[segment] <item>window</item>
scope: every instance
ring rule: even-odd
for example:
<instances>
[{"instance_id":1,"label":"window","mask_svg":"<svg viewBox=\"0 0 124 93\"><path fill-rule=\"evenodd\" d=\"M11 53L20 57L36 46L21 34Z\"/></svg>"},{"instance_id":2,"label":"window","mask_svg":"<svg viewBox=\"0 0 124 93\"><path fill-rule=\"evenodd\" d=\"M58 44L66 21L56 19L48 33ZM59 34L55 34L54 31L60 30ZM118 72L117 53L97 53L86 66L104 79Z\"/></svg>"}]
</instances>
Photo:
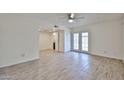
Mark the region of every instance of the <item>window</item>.
<instances>
[{"instance_id":1,"label":"window","mask_svg":"<svg viewBox=\"0 0 124 93\"><path fill-rule=\"evenodd\" d=\"M73 36L74 41L73 44L73 48L76 50L80 49L79 48L79 33L74 33Z\"/></svg>"},{"instance_id":2,"label":"window","mask_svg":"<svg viewBox=\"0 0 124 93\"><path fill-rule=\"evenodd\" d=\"M82 32L82 51L88 51L88 32Z\"/></svg>"}]
</instances>

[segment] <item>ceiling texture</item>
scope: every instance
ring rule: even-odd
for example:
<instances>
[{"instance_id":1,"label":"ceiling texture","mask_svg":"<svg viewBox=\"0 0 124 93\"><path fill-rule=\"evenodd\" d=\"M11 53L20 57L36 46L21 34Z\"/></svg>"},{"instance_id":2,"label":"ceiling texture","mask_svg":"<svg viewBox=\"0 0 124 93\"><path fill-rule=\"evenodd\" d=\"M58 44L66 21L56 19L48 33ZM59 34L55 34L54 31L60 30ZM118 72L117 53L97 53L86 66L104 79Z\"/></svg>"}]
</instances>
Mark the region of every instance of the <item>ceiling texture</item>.
<instances>
[{"instance_id":1,"label":"ceiling texture","mask_svg":"<svg viewBox=\"0 0 124 93\"><path fill-rule=\"evenodd\" d=\"M55 25L59 26L59 27L74 28L80 26L82 26L92 24L98 23L106 21L117 20L122 18L123 16L123 14L115 13L75 13L75 17L85 17L80 19L74 19L76 20L72 23L69 23L68 20L67 14L65 13L43 13L41 14L35 14L36 17L37 15L38 20L41 20L41 26L42 30L51 30L54 26Z\"/></svg>"},{"instance_id":2,"label":"ceiling texture","mask_svg":"<svg viewBox=\"0 0 124 93\"><path fill-rule=\"evenodd\" d=\"M10 18L12 17L14 18L15 16L22 17L23 15L24 21L27 17L29 20L29 18L34 20L35 24L38 24L39 30L40 31L49 31L53 30L54 26L56 25L60 28L75 28L75 27L87 25L92 24L98 23L106 21L117 20L122 18L123 16L123 14L119 13L74 13L75 15L75 21L71 23L68 22L68 13L18 13L12 14L14 13L10 14L12 13L9 14L0 14L0 16L2 15L4 17L6 16ZM76 19L79 17L84 17L80 19Z\"/></svg>"}]
</instances>

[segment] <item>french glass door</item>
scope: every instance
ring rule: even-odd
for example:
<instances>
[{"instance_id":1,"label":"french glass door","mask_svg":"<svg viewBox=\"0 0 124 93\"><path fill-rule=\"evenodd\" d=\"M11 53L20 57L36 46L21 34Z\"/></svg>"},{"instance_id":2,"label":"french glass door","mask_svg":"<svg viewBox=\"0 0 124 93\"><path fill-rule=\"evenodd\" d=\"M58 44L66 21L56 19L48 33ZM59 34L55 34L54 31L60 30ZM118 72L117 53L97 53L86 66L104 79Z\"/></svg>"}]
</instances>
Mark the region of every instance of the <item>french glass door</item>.
<instances>
[{"instance_id":1,"label":"french glass door","mask_svg":"<svg viewBox=\"0 0 124 93\"><path fill-rule=\"evenodd\" d=\"M79 33L74 33L73 36L73 49L75 50L79 50Z\"/></svg>"},{"instance_id":2,"label":"french glass door","mask_svg":"<svg viewBox=\"0 0 124 93\"><path fill-rule=\"evenodd\" d=\"M82 40L81 47L82 47L81 50L87 52L88 52L88 32L82 32L81 35Z\"/></svg>"},{"instance_id":3,"label":"french glass door","mask_svg":"<svg viewBox=\"0 0 124 93\"><path fill-rule=\"evenodd\" d=\"M73 33L73 43L72 41L73 45L73 50L81 51L86 52L88 52L89 48L88 50L88 32L81 32L77 33Z\"/></svg>"}]
</instances>

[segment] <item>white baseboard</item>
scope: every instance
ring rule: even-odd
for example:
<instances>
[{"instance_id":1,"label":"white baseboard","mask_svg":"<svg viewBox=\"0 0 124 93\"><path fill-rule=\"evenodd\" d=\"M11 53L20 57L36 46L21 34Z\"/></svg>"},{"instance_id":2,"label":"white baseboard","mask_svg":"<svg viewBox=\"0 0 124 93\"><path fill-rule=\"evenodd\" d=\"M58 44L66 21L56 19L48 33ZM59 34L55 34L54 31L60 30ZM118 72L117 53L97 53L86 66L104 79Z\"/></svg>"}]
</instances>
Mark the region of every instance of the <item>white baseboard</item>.
<instances>
[{"instance_id":1,"label":"white baseboard","mask_svg":"<svg viewBox=\"0 0 124 93\"><path fill-rule=\"evenodd\" d=\"M71 51L82 53L85 53L91 55L100 56L104 57L109 58L120 60L122 61L122 59L124 63L124 60L122 58L109 56L105 55L95 54L97 53L85 52L80 51L72 50Z\"/></svg>"},{"instance_id":2,"label":"white baseboard","mask_svg":"<svg viewBox=\"0 0 124 93\"><path fill-rule=\"evenodd\" d=\"M13 63L12 63L5 65L0 65L0 69L1 68L7 67L15 65L22 63L28 62L40 59L39 57L35 57L35 58L23 60Z\"/></svg>"},{"instance_id":3,"label":"white baseboard","mask_svg":"<svg viewBox=\"0 0 124 93\"><path fill-rule=\"evenodd\" d=\"M109 56L96 54L94 53L89 53L92 55L104 57L114 59L123 61L123 59L121 58Z\"/></svg>"}]
</instances>

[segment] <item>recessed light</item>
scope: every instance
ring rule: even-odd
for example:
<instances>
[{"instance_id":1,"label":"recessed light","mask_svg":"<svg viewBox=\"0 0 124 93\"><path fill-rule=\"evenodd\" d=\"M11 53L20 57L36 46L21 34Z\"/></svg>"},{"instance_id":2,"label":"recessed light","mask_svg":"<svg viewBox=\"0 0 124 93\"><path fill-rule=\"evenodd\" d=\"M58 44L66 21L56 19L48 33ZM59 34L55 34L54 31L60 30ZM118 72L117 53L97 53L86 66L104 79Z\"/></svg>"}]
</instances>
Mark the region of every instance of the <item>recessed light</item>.
<instances>
[{"instance_id":1,"label":"recessed light","mask_svg":"<svg viewBox=\"0 0 124 93\"><path fill-rule=\"evenodd\" d=\"M54 31L53 33L54 37L56 34Z\"/></svg>"}]
</instances>

